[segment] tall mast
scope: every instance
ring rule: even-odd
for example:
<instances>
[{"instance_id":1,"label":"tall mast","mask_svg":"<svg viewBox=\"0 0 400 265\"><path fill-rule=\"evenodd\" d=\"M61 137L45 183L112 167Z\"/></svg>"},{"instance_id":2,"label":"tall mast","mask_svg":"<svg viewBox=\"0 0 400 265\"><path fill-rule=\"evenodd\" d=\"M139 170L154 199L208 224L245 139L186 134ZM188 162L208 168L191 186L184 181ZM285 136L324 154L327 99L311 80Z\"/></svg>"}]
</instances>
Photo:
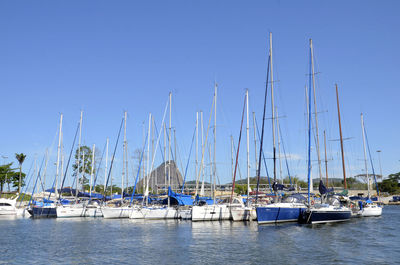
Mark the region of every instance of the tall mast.
<instances>
[{"instance_id":1,"label":"tall mast","mask_svg":"<svg viewBox=\"0 0 400 265\"><path fill-rule=\"evenodd\" d=\"M324 129L324 140L325 156L325 162L326 178L326 185L328 188L328 162L327 158L326 143L326 134Z\"/></svg>"},{"instance_id":2,"label":"tall mast","mask_svg":"<svg viewBox=\"0 0 400 265\"><path fill-rule=\"evenodd\" d=\"M255 157L255 168L257 172L257 164L258 166L257 157L257 138L256 134L257 134L256 130L257 130L256 126L255 117L255 112L252 112L253 120L253 131L254 137Z\"/></svg>"},{"instance_id":3,"label":"tall mast","mask_svg":"<svg viewBox=\"0 0 400 265\"><path fill-rule=\"evenodd\" d=\"M63 144L64 146L63 141L63 133L61 133L61 158L60 156L61 162L61 168L60 173L61 171L61 177L63 176L64 168L64 151ZM62 188L62 186L58 185L60 183L56 184ZM59 181L62 181L60 177Z\"/></svg>"},{"instance_id":4,"label":"tall mast","mask_svg":"<svg viewBox=\"0 0 400 265\"><path fill-rule=\"evenodd\" d=\"M267 69L266 86L264 96L264 103L263 110L262 125L261 132L260 147L258 163L257 172L257 179L256 196L255 203L257 206L258 200L258 196L260 180L261 164L261 157L263 150L262 151L263 145L264 130L265 116L266 108L267 94L267 90L269 81L269 77L270 69L269 71L271 59L271 52L269 51L268 61L267 65Z\"/></svg>"},{"instance_id":5,"label":"tall mast","mask_svg":"<svg viewBox=\"0 0 400 265\"><path fill-rule=\"evenodd\" d=\"M215 90L214 94L215 98L214 113L214 155L214 159L213 157L214 162L213 175L214 179L213 198L215 204L216 182L216 134L217 116L217 83L215 83Z\"/></svg>"},{"instance_id":6,"label":"tall mast","mask_svg":"<svg viewBox=\"0 0 400 265\"><path fill-rule=\"evenodd\" d=\"M165 159L164 164L164 189L166 193L167 191L167 187L166 189L167 183L167 162L166 149L167 151L166 146L167 141L166 134L166 125L164 122L163 126L164 124L164 161Z\"/></svg>"},{"instance_id":7,"label":"tall mast","mask_svg":"<svg viewBox=\"0 0 400 265\"><path fill-rule=\"evenodd\" d=\"M59 132L58 150L57 155L56 172L55 189L55 197L58 198L58 183L59 173L60 155L61 150L62 132L62 126L63 114L60 114Z\"/></svg>"},{"instance_id":8,"label":"tall mast","mask_svg":"<svg viewBox=\"0 0 400 265\"><path fill-rule=\"evenodd\" d=\"M196 112L196 148L195 165L195 171L197 174L198 170L198 134L199 136L198 131L198 127L199 121L198 123L199 117L199 112Z\"/></svg>"},{"instance_id":9,"label":"tall mast","mask_svg":"<svg viewBox=\"0 0 400 265\"><path fill-rule=\"evenodd\" d=\"M367 159L366 148L365 139L364 124L363 115L361 112L361 125L362 129L363 143L364 154L365 170L367 179L368 187L368 198L370 198L370 181L368 173Z\"/></svg>"},{"instance_id":10,"label":"tall mast","mask_svg":"<svg viewBox=\"0 0 400 265\"><path fill-rule=\"evenodd\" d=\"M311 134L311 125L312 121L311 110L311 91L310 94L307 86L306 84L305 89L306 98L307 112L307 126L308 126L310 131L309 134ZM311 162L308 165L310 173L309 171L309 175L308 180L309 186L308 184L309 192L313 193L313 187L312 170L312 166ZM310 141L309 145L309 149L310 150L306 151L310 153L308 159L311 161L311 143ZM309 78L310 80L310 88L311 86L311 73ZM310 63L310 74L311 72L311 61ZM311 138L309 140L311 141Z\"/></svg>"},{"instance_id":11,"label":"tall mast","mask_svg":"<svg viewBox=\"0 0 400 265\"><path fill-rule=\"evenodd\" d=\"M340 109L339 104L338 87L336 83L336 96L337 100L338 118L339 123L340 141L341 146L342 164L343 171L344 183L344 189L347 189L346 175L345 166L344 153L343 144L342 131L341 126Z\"/></svg>"},{"instance_id":12,"label":"tall mast","mask_svg":"<svg viewBox=\"0 0 400 265\"><path fill-rule=\"evenodd\" d=\"M142 169L142 192L144 195L145 191L145 177L147 168L145 163L147 158L146 158L145 154L143 160L144 158ZM146 128L144 121L143 123L143 146L145 146L146 145ZM147 136L148 137L150 137L150 135ZM145 152L145 150L142 151Z\"/></svg>"},{"instance_id":13,"label":"tall mast","mask_svg":"<svg viewBox=\"0 0 400 265\"><path fill-rule=\"evenodd\" d=\"M270 64L271 64L270 68L271 88L271 98L272 118L272 125L273 145L273 155L274 173L274 183L276 183L276 148L275 129L275 115L274 96L274 89L273 70L273 64L272 45L272 33L270 33L270 46L269 50L270 58ZM276 190L273 191L276 193Z\"/></svg>"},{"instance_id":14,"label":"tall mast","mask_svg":"<svg viewBox=\"0 0 400 265\"><path fill-rule=\"evenodd\" d=\"M173 131L174 133L174 156L176 161L175 162L175 168L176 170L178 166L177 164L178 160L177 162L177 151L176 136L176 130L175 127ZM176 175L176 171L175 169L174 175ZM173 189L174 185L173 187L170 189ZM176 182L175 183L176 185Z\"/></svg>"},{"instance_id":15,"label":"tall mast","mask_svg":"<svg viewBox=\"0 0 400 265\"><path fill-rule=\"evenodd\" d=\"M92 151L92 158L91 167L90 180L90 184L89 191L90 197L91 199L92 190L93 180L93 176L95 165L95 144L93 144Z\"/></svg>"},{"instance_id":16,"label":"tall mast","mask_svg":"<svg viewBox=\"0 0 400 265\"><path fill-rule=\"evenodd\" d=\"M79 176L81 171L80 168L80 160L81 152L80 154L81 146L81 141L82 125L83 115L83 111L81 111L80 116L79 136L78 146L78 150L77 167L78 171L76 177L76 193L75 191L76 201L78 197L78 192Z\"/></svg>"},{"instance_id":17,"label":"tall mast","mask_svg":"<svg viewBox=\"0 0 400 265\"><path fill-rule=\"evenodd\" d=\"M206 147L204 141L204 131L203 116L203 112L201 111L201 142L202 150L206 150L205 149ZM204 172L203 167L204 169L204 163L201 163L200 166L202 168L198 170L201 170L202 174L201 176L202 178L201 195L204 196ZM196 187L196 191L197 193L197 189ZM203 152L205 151L201 151Z\"/></svg>"},{"instance_id":18,"label":"tall mast","mask_svg":"<svg viewBox=\"0 0 400 265\"><path fill-rule=\"evenodd\" d=\"M248 92L248 88L246 91L246 134L247 148L246 146L247 152L247 205L249 205L249 198L250 180L250 163L249 142L249 105Z\"/></svg>"},{"instance_id":19,"label":"tall mast","mask_svg":"<svg viewBox=\"0 0 400 265\"><path fill-rule=\"evenodd\" d=\"M278 144L278 152L279 164L280 176L279 174L282 184L283 184L282 167L281 150L281 134L279 124L279 117L277 107L276 109L276 124L277 128Z\"/></svg>"},{"instance_id":20,"label":"tall mast","mask_svg":"<svg viewBox=\"0 0 400 265\"><path fill-rule=\"evenodd\" d=\"M154 156L155 149L154 142L155 129L155 125L154 116L152 118L152 156ZM155 176L153 178L153 183L152 188L153 192L157 193L157 188L154 192L154 188L157 187L157 170L155 170Z\"/></svg>"},{"instance_id":21,"label":"tall mast","mask_svg":"<svg viewBox=\"0 0 400 265\"><path fill-rule=\"evenodd\" d=\"M149 123L148 132L147 157L147 169L146 176L144 176L143 180L146 182L145 194L146 200L146 207L148 204L149 189L148 185L151 172L150 171L150 164L149 166L150 160L150 139L151 123L152 115L150 112L149 117ZM145 181L146 177L147 179L146 181Z\"/></svg>"},{"instance_id":22,"label":"tall mast","mask_svg":"<svg viewBox=\"0 0 400 265\"><path fill-rule=\"evenodd\" d=\"M315 82L314 63L313 47L312 43L312 39L310 39L311 60L311 64L312 70L311 74L312 76L312 80L314 99L314 109L315 113L316 133L316 144L318 161L319 171L319 175L321 181L322 179L321 162L320 155L319 136L318 124L317 111L316 95Z\"/></svg>"},{"instance_id":23,"label":"tall mast","mask_svg":"<svg viewBox=\"0 0 400 265\"><path fill-rule=\"evenodd\" d=\"M168 138L169 136L168 145L169 145L168 150L168 186L170 189L171 183L171 128L172 110L172 105L171 107L172 101L172 92L170 92L169 95L169 133ZM170 196L168 196L168 207L170 207Z\"/></svg>"},{"instance_id":24,"label":"tall mast","mask_svg":"<svg viewBox=\"0 0 400 265\"><path fill-rule=\"evenodd\" d=\"M126 127L127 117L127 113L125 110L124 115L124 135L123 152L123 170L121 178L121 202L123 202L124 188L124 180L126 172L125 157L126 159Z\"/></svg>"},{"instance_id":25,"label":"tall mast","mask_svg":"<svg viewBox=\"0 0 400 265\"><path fill-rule=\"evenodd\" d=\"M106 153L105 168L105 172L104 187L104 195L106 195L107 176L108 164L108 149L109 143L109 139L107 136L106 143Z\"/></svg>"},{"instance_id":26,"label":"tall mast","mask_svg":"<svg viewBox=\"0 0 400 265\"><path fill-rule=\"evenodd\" d=\"M233 178L234 172L234 144L233 137L232 135L230 136L231 142L231 174Z\"/></svg>"},{"instance_id":27,"label":"tall mast","mask_svg":"<svg viewBox=\"0 0 400 265\"><path fill-rule=\"evenodd\" d=\"M308 189L307 204L309 208L311 206L310 195L311 192L313 188L312 180L311 175L311 125L312 121L311 110L311 91L308 91L306 85L306 97L307 101L308 131L308 150L307 171ZM311 59L312 55L311 48L310 46L310 74L311 74L312 71L312 66ZM311 75L309 77L310 86L311 88L311 79L312 79Z\"/></svg>"}]
</instances>

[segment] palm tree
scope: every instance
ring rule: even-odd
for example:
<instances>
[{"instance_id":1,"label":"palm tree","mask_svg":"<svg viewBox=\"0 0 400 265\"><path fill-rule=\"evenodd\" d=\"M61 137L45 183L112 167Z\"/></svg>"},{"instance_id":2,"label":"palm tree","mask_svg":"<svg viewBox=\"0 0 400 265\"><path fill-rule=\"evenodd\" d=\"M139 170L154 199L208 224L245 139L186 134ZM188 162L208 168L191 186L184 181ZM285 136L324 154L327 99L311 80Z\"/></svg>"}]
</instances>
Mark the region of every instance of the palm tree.
<instances>
[{"instance_id":1,"label":"palm tree","mask_svg":"<svg viewBox=\"0 0 400 265\"><path fill-rule=\"evenodd\" d=\"M16 157L16 158L19 163L19 176L18 189L18 193L20 193L22 178L21 180L22 170L22 165L26 157L26 155L22 153L18 154L17 152L16 154L15 153Z\"/></svg>"}]
</instances>

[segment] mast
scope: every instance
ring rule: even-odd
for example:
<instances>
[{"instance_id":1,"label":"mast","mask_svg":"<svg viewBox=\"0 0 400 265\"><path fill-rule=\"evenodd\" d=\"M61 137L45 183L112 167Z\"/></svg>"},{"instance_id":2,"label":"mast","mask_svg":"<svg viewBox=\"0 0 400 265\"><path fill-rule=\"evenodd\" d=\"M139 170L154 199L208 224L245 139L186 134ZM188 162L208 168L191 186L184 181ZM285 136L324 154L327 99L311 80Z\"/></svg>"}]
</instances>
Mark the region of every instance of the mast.
<instances>
[{"instance_id":1,"label":"mast","mask_svg":"<svg viewBox=\"0 0 400 265\"><path fill-rule=\"evenodd\" d=\"M152 156L154 156L155 150L154 140L155 130L155 126L154 115L152 118ZM153 179L153 189L152 187L153 193L158 193L157 182L157 170L155 170L155 175Z\"/></svg>"},{"instance_id":2,"label":"mast","mask_svg":"<svg viewBox=\"0 0 400 265\"><path fill-rule=\"evenodd\" d=\"M310 192L312 191L313 185L312 187L311 168L311 124L312 120L311 111L311 91L308 91L306 86L306 96L308 108L307 107L308 121L308 159L307 163L308 165L307 170L308 190L308 195L307 197L308 199L307 204L309 208L311 206L310 197ZM310 46L310 72L312 72L312 68L311 59L312 55L311 48ZM311 74L309 77L310 86L311 88Z\"/></svg>"},{"instance_id":3,"label":"mast","mask_svg":"<svg viewBox=\"0 0 400 265\"><path fill-rule=\"evenodd\" d=\"M201 142L202 150L205 150L206 147L204 141L204 130L203 117L203 113L201 110ZM202 162L200 165L201 169L198 169L202 171L202 176L201 174L202 180L201 191L200 195L203 196L204 196L204 165ZM196 191L197 193L197 189L196 187Z\"/></svg>"},{"instance_id":4,"label":"mast","mask_svg":"<svg viewBox=\"0 0 400 265\"><path fill-rule=\"evenodd\" d=\"M197 174L198 170L198 134L199 136L198 131L198 124L199 114L197 110L196 115L196 147L195 164L195 171ZM197 187L196 188L197 190Z\"/></svg>"},{"instance_id":5,"label":"mast","mask_svg":"<svg viewBox=\"0 0 400 265\"><path fill-rule=\"evenodd\" d=\"M327 158L326 143L326 134L324 129L324 140L325 156L325 162L326 178L326 187L328 187L328 162Z\"/></svg>"},{"instance_id":6,"label":"mast","mask_svg":"<svg viewBox=\"0 0 400 265\"><path fill-rule=\"evenodd\" d=\"M257 128L256 127L255 116L255 112L252 112L253 120L253 128L254 140L254 144L255 150L254 148L255 154L255 168L257 172L257 164L258 166L257 157L257 141L256 132Z\"/></svg>"},{"instance_id":7,"label":"mast","mask_svg":"<svg viewBox=\"0 0 400 265\"><path fill-rule=\"evenodd\" d=\"M170 92L169 95L169 132L168 139L169 137L168 143L169 147L168 148L168 186L170 190L171 182L171 127L172 109L172 105L171 107L172 101L172 92ZM170 207L170 197L168 193L168 207Z\"/></svg>"},{"instance_id":8,"label":"mast","mask_svg":"<svg viewBox=\"0 0 400 265\"><path fill-rule=\"evenodd\" d=\"M59 131L58 152L57 153L56 174L55 187L55 196L57 199L58 195L58 183L59 173L60 155L61 150L62 132L62 127L63 115L61 112L60 116Z\"/></svg>"},{"instance_id":9,"label":"mast","mask_svg":"<svg viewBox=\"0 0 400 265\"><path fill-rule=\"evenodd\" d=\"M143 156L144 158L142 170L142 192L144 195L145 191L145 173L147 169L145 161L146 160L146 156ZM143 152L145 153L146 139L146 135L145 131L146 131L145 127L145 123L143 121L143 144L144 148ZM150 137L150 135L147 135L147 137Z\"/></svg>"},{"instance_id":10,"label":"mast","mask_svg":"<svg viewBox=\"0 0 400 265\"><path fill-rule=\"evenodd\" d=\"M230 136L231 140L231 173L233 178L234 170L234 157L233 159L234 153L234 144L233 137L232 135Z\"/></svg>"},{"instance_id":11,"label":"mast","mask_svg":"<svg viewBox=\"0 0 400 265\"><path fill-rule=\"evenodd\" d=\"M313 180L311 174L312 176L312 166L311 162L309 166L310 168L310 176L308 180L309 186L309 192L313 192ZM307 106L311 106L311 93L309 93L307 85L305 87L306 100ZM307 121L308 123L312 123L312 117L310 113L311 113L311 107L307 107ZM310 155L309 159L311 159L311 141L309 144L310 151ZM311 84L311 73L310 75L310 86ZM309 124L310 128L310 134L311 132L311 124ZM310 73L311 71L311 62L310 64Z\"/></svg>"},{"instance_id":12,"label":"mast","mask_svg":"<svg viewBox=\"0 0 400 265\"><path fill-rule=\"evenodd\" d=\"M314 98L314 109L315 113L316 133L316 145L318 161L319 173L320 180L322 180L322 176L321 163L320 155L319 136L318 124L316 96L315 82L314 63L314 57L313 50L312 39L310 39L311 62L311 68L312 82Z\"/></svg>"},{"instance_id":13,"label":"mast","mask_svg":"<svg viewBox=\"0 0 400 265\"><path fill-rule=\"evenodd\" d=\"M151 172L150 171L150 164L149 166L150 160L150 139L151 123L152 115L150 112L149 117L148 135L147 153L147 172L146 177L145 175L143 179L144 181L147 177L146 184L145 196L146 198L146 207L148 204L149 189L148 185Z\"/></svg>"},{"instance_id":14,"label":"mast","mask_svg":"<svg viewBox=\"0 0 400 265\"><path fill-rule=\"evenodd\" d=\"M249 105L248 92L248 88L246 91L246 137L247 145L246 149L247 155L247 201L247 207L249 204L249 198L250 180L250 163L249 144Z\"/></svg>"},{"instance_id":15,"label":"mast","mask_svg":"<svg viewBox=\"0 0 400 265\"><path fill-rule=\"evenodd\" d=\"M281 133L279 127L280 129L279 122L279 117L277 107L276 109L276 124L277 130L278 146L278 150L279 166L281 183L283 184L282 167L281 150Z\"/></svg>"},{"instance_id":16,"label":"mast","mask_svg":"<svg viewBox=\"0 0 400 265\"><path fill-rule=\"evenodd\" d=\"M271 88L271 98L272 118L272 126L273 146L273 155L274 173L274 185L276 182L276 148L275 129L275 115L274 96L274 92L273 69L273 64L272 45L272 33L270 33L270 46L269 50L270 56L270 64L271 64L270 68ZM276 196L276 190L274 190L275 194Z\"/></svg>"},{"instance_id":17,"label":"mast","mask_svg":"<svg viewBox=\"0 0 400 265\"><path fill-rule=\"evenodd\" d=\"M363 113L361 113L361 125L362 129L363 145L364 154L365 170L367 179L368 187L368 198L370 198L370 179L368 173L367 159L366 148L365 139L364 126Z\"/></svg>"},{"instance_id":18,"label":"mast","mask_svg":"<svg viewBox=\"0 0 400 265\"><path fill-rule=\"evenodd\" d=\"M166 189L167 183L167 165L166 146L167 141L166 136L166 125L164 122L163 126L164 124L164 161L165 159L164 164L164 189L166 193L167 191L167 187Z\"/></svg>"},{"instance_id":19,"label":"mast","mask_svg":"<svg viewBox=\"0 0 400 265\"><path fill-rule=\"evenodd\" d=\"M125 110L124 115L124 135L123 152L123 170L121 178L121 203L123 203L124 189L124 180L126 172L126 167L125 163L126 155L126 127L127 117L127 113Z\"/></svg>"},{"instance_id":20,"label":"mast","mask_svg":"<svg viewBox=\"0 0 400 265\"><path fill-rule=\"evenodd\" d=\"M80 116L79 136L78 146L78 150L77 167L78 171L76 177L76 193L75 191L76 200L78 200L78 187L80 171L80 159L81 141L82 125L83 115L83 111L81 111Z\"/></svg>"},{"instance_id":21,"label":"mast","mask_svg":"<svg viewBox=\"0 0 400 265\"><path fill-rule=\"evenodd\" d=\"M214 95L215 96L214 115L214 154L213 161L214 159L213 171L214 182L213 195L213 199L215 204L216 188L216 133L217 115L217 84L216 82L214 86L215 90Z\"/></svg>"},{"instance_id":22,"label":"mast","mask_svg":"<svg viewBox=\"0 0 400 265\"><path fill-rule=\"evenodd\" d=\"M261 157L263 150L262 151L263 145L264 128L265 118L266 106L267 96L267 92L269 76L270 69L269 71L270 66L271 56L271 52L269 52L267 67L267 72L266 85L264 97L263 115L262 122L261 136L260 143L260 147L258 163L257 172L257 178L256 197L255 204L257 205L258 200L259 184L260 180L261 164Z\"/></svg>"},{"instance_id":23,"label":"mast","mask_svg":"<svg viewBox=\"0 0 400 265\"><path fill-rule=\"evenodd\" d=\"M175 170L174 174L176 177L176 170L178 166L177 163L178 162L177 159L177 151L176 136L176 130L175 127L173 131L174 133L174 157L176 161L175 162Z\"/></svg>"},{"instance_id":24,"label":"mast","mask_svg":"<svg viewBox=\"0 0 400 265\"><path fill-rule=\"evenodd\" d=\"M105 168L105 172L104 187L104 195L106 195L107 176L108 158L108 149L109 143L109 139L107 136L106 143L106 153Z\"/></svg>"},{"instance_id":25,"label":"mast","mask_svg":"<svg viewBox=\"0 0 400 265\"><path fill-rule=\"evenodd\" d=\"M89 189L90 199L91 197L92 192L93 176L95 164L95 144L93 144L92 151L92 161L91 166L90 181L90 185Z\"/></svg>"},{"instance_id":26,"label":"mast","mask_svg":"<svg viewBox=\"0 0 400 265\"><path fill-rule=\"evenodd\" d=\"M347 187L346 177L345 164L344 155L343 142L342 133L341 124L340 111L339 100L338 91L338 87L336 83L336 96L337 100L338 118L339 123L340 141L341 146L342 164L343 171L344 183L344 188L346 191Z\"/></svg>"}]
</instances>

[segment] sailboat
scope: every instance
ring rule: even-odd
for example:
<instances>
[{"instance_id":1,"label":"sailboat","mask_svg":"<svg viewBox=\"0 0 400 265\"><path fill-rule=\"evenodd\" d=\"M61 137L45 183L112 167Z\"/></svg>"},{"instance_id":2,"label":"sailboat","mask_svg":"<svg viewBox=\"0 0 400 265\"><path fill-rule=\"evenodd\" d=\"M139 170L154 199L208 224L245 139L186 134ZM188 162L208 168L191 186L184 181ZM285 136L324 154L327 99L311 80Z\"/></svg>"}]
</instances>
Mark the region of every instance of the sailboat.
<instances>
[{"instance_id":1,"label":"sailboat","mask_svg":"<svg viewBox=\"0 0 400 265\"><path fill-rule=\"evenodd\" d=\"M198 171L196 182L196 190L195 197L197 197L197 189L199 180L202 175L203 171L203 167L204 157L206 149L209 129L213 112L214 110L214 147L212 169L213 181L210 186L211 186L210 192L212 193L212 204L202 204L200 205L197 201L197 205L194 205L192 209L192 221L204 221L223 220L227 220L231 219L231 215L229 207L229 200L227 201L221 200L216 198L216 124L217 96L217 82L214 85L214 97L210 115L209 122L207 130L204 144L202 148L202 156L200 164Z\"/></svg>"},{"instance_id":2,"label":"sailboat","mask_svg":"<svg viewBox=\"0 0 400 265\"><path fill-rule=\"evenodd\" d=\"M298 221L300 215L305 208L305 204L301 202L300 197L291 197L283 201L279 201L277 192L278 188L276 177L276 156L275 133L275 116L274 95L274 91L272 49L272 33L270 33L269 46L269 51L267 77L264 106L262 133L259 158L258 173L257 175L259 179L260 173L261 163L262 145L264 130L265 110L267 95L268 82L269 76L271 79L271 94L272 116L272 127L273 143L274 177L273 189L275 194L275 199L274 203L266 205L258 205L256 208L257 220L259 224L275 223L288 222L294 222ZM257 199L258 197L258 188L257 190Z\"/></svg>"},{"instance_id":3,"label":"sailboat","mask_svg":"<svg viewBox=\"0 0 400 265\"><path fill-rule=\"evenodd\" d=\"M235 186L235 180L237 167L238 163L238 159L240 147L240 143L242 131L243 119L244 113L244 109L243 109L241 126L240 130L238 146L237 150L236 161L233 176L232 188L231 197L230 209L233 221L247 221L256 219L256 212L254 207L250 205L250 195L249 197L250 189L250 181L249 146L249 123L248 94L248 90L246 90L245 98L246 116L246 121L247 155L247 167L246 165L247 171L247 195L246 206L241 198L233 198L233 194Z\"/></svg>"},{"instance_id":4,"label":"sailboat","mask_svg":"<svg viewBox=\"0 0 400 265\"><path fill-rule=\"evenodd\" d=\"M168 169L168 192L167 205L163 206L155 206L146 208L143 213L145 219L178 219L178 212L176 208L171 206L171 197L170 199L171 191L171 139L172 135L171 131L172 113L172 94L170 91L169 96L169 126L168 131L169 129L168 136L168 163L167 161ZM155 156L154 152L152 162L148 176L146 189L146 193L148 193L148 188L151 170L153 169L154 162ZM157 140L157 145L158 143L161 132L160 133Z\"/></svg>"},{"instance_id":5,"label":"sailboat","mask_svg":"<svg viewBox=\"0 0 400 265\"><path fill-rule=\"evenodd\" d=\"M359 200L359 204L360 210L357 214L363 217L374 217L381 216L382 214L382 207L372 202L371 198L370 185L371 181L368 172L367 160L365 136L365 129L363 115L361 112L361 123L363 139L364 158L365 164L365 170L367 179L368 193L367 200L364 202Z\"/></svg>"},{"instance_id":6,"label":"sailboat","mask_svg":"<svg viewBox=\"0 0 400 265\"><path fill-rule=\"evenodd\" d=\"M121 176L121 183L122 187L121 192L121 201L114 201L114 203L110 203L102 207L101 210L105 219L124 218L129 218L132 209L130 205L126 205L124 198L124 177L125 173L126 145L126 131L127 113L125 110L124 114L124 118L122 120L115 147L109 171L107 180L106 185L107 187L109 177L110 177L114 160L115 154L119 139L122 127L124 124L124 133L123 156L123 172Z\"/></svg>"},{"instance_id":7,"label":"sailboat","mask_svg":"<svg viewBox=\"0 0 400 265\"><path fill-rule=\"evenodd\" d=\"M57 214L57 218L83 217L85 213L85 209L84 205L78 202L78 191L76 188L76 199L74 204L67 204L65 205L61 204L57 205L56 210ZM79 164L81 153L80 154L81 148L81 138L82 128L83 112L82 110L80 114L79 129L79 134L78 153L77 166L78 172L76 178L76 183L78 184L79 174L80 170L80 166ZM74 142L72 146L71 154L69 155L71 156L74 146L75 142L75 138L74 137ZM61 186L61 190L62 190L64 181L66 176L66 174L64 174L64 178L63 182ZM68 168L68 164L66 170L67 173ZM77 188L79 186L77 185L76 185Z\"/></svg>"},{"instance_id":8,"label":"sailboat","mask_svg":"<svg viewBox=\"0 0 400 265\"><path fill-rule=\"evenodd\" d=\"M336 222L349 221L353 212L347 207L343 206L338 196L333 196L327 197L327 201L312 205L310 202L310 194L308 191L308 207L306 211L302 214L301 222L309 224ZM344 160L343 143L342 133L341 128L340 111L339 104L338 89L336 84L336 90L338 113L339 127L341 148L342 160L342 164L344 180L344 186L345 192L347 189L346 176ZM310 180L310 146L311 142L310 131L311 129L310 124L311 116L310 101L309 103L309 139L308 176Z\"/></svg>"}]
</instances>

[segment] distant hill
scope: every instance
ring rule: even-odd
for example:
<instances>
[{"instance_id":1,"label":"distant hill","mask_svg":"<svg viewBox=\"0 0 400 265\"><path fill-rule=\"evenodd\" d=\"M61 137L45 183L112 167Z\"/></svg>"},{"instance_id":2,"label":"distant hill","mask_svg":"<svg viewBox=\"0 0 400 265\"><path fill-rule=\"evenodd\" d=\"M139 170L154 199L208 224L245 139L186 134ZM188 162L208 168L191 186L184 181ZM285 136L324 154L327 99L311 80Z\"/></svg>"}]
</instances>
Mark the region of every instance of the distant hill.
<instances>
[{"instance_id":1,"label":"distant hill","mask_svg":"<svg viewBox=\"0 0 400 265\"><path fill-rule=\"evenodd\" d=\"M152 190L163 188L168 186L168 172L169 174L168 162L165 162L160 165L155 169L151 172L149 182L149 188ZM171 183L171 187L173 190L181 186L183 182L182 174L181 174L174 161L170 161ZM141 180L137 183L138 187L143 187L143 180ZM146 180L147 182L147 178L146 176Z\"/></svg>"}]
</instances>

